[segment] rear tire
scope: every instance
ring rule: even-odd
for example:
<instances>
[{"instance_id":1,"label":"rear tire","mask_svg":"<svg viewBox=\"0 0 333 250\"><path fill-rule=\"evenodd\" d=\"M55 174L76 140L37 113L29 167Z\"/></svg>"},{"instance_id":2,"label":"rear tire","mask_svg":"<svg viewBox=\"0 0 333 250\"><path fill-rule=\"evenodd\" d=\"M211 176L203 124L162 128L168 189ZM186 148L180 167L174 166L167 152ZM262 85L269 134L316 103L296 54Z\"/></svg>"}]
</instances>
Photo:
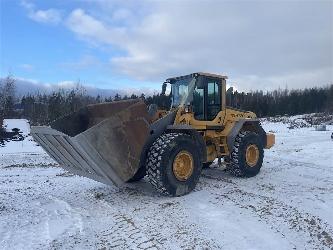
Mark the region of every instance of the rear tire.
<instances>
[{"instance_id":1,"label":"rear tire","mask_svg":"<svg viewBox=\"0 0 333 250\"><path fill-rule=\"evenodd\" d=\"M228 169L233 175L240 177L251 177L257 175L261 169L264 155L263 144L260 138L256 133L248 131L241 131L237 136L235 140L233 150L230 156L230 163Z\"/></svg>"},{"instance_id":2,"label":"rear tire","mask_svg":"<svg viewBox=\"0 0 333 250\"><path fill-rule=\"evenodd\" d=\"M193 140L189 135L181 133L168 133L162 135L154 142L149 151L146 164L148 181L160 192L168 195L177 196L182 196L192 191L195 187L199 179L201 173L202 167L199 150Z\"/></svg>"}]
</instances>

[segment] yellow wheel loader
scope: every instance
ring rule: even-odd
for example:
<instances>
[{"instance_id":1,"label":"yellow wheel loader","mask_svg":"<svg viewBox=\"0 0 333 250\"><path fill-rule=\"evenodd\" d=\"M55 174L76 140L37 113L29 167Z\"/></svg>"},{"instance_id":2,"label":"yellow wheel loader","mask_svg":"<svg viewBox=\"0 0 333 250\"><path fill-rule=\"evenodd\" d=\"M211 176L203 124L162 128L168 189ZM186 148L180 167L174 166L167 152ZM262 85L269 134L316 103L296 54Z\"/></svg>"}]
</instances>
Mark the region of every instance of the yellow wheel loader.
<instances>
[{"instance_id":1,"label":"yellow wheel loader","mask_svg":"<svg viewBox=\"0 0 333 250\"><path fill-rule=\"evenodd\" d=\"M35 139L60 166L73 173L82 176L107 184L113 184L119 186L126 182L138 181L146 175L148 181L159 191L165 194L175 196L185 195L194 189L199 179L202 169L209 166L217 157L219 163L225 164L227 170L236 176L245 177L255 176L259 172L262 165L264 154L264 149L274 146L275 136L265 132L256 116L253 112L239 110L226 106L226 76L204 73L195 73L187 75L167 79L163 86L162 94L165 94L166 86L170 84L171 107L167 110L159 110L156 105L150 105L148 109L144 102L140 99L90 105L74 113L61 118L55 121L48 126L32 127L31 133Z\"/></svg>"}]
</instances>

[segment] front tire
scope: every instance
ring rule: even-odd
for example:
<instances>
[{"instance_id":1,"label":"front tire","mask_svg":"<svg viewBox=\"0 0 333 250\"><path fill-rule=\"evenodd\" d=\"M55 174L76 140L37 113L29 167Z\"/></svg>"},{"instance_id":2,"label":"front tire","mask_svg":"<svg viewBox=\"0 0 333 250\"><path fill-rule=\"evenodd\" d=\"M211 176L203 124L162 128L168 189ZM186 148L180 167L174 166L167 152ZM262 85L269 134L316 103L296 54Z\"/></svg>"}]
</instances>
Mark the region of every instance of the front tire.
<instances>
[{"instance_id":1,"label":"front tire","mask_svg":"<svg viewBox=\"0 0 333 250\"><path fill-rule=\"evenodd\" d=\"M206 169L210 167L211 166L213 162L206 162L202 164L202 169Z\"/></svg>"},{"instance_id":2,"label":"front tire","mask_svg":"<svg viewBox=\"0 0 333 250\"><path fill-rule=\"evenodd\" d=\"M146 170L144 166L141 166L132 178L127 181L127 183L131 183L139 181L144 178L146 174Z\"/></svg>"},{"instance_id":3,"label":"front tire","mask_svg":"<svg viewBox=\"0 0 333 250\"><path fill-rule=\"evenodd\" d=\"M167 133L162 135L154 142L149 151L146 164L148 181L160 192L168 195L177 196L182 196L192 191L195 187L199 179L201 173L202 167L199 150L192 138L189 135L181 133Z\"/></svg>"},{"instance_id":4,"label":"front tire","mask_svg":"<svg viewBox=\"0 0 333 250\"><path fill-rule=\"evenodd\" d=\"M260 138L256 133L248 131L242 131L236 137L232 153L231 152L230 158L229 171L236 176L241 177L252 177L258 174L262 166L263 159L264 155L263 144Z\"/></svg>"}]
</instances>

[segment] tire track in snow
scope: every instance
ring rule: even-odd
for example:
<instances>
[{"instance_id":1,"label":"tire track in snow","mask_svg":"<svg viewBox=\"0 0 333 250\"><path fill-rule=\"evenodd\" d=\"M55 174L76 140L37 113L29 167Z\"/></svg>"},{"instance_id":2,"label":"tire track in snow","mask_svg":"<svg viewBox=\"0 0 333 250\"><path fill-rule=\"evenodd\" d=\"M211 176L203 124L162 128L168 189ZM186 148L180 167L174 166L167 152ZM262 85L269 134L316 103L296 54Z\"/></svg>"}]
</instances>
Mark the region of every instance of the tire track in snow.
<instances>
[{"instance_id":1,"label":"tire track in snow","mask_svg":"<svg viewBox=\"0 0 333 250\"><path fill-rule=\"evenodd\" d=\"M328 168L325 166L320 165L307 162L298 161L282 158L284 157L276 157L272 155L269 156L270 161L274 161L274 165L280 165L285 167L283 168L269 168L270 172L272 170L278 172L286 170L286 169L293 169L298 167L311 169L311 170L315 169L315 170L327 172L331 174L332 174L332 169Z\"/></svg>"},{"instance_id":2,"label":"tire track in snow","mask_svg":"<svg viewBox=\"0 0 333 250\"><path fill-rule=\"evenodd\" d=\"M293 231L295 236L293 237L299 237L301 233L304 239L308 239L307 243L318 249L329 249L333 248L333 227L317 216L312 215L309 213L302 211L295 207L278 200L277 197L272 197L242 190L242 186L231 180L226 176L213 176L208 173L204 173L202 177L219 182L219 184L206 182L208 186L220 187L224 186L224 191L216 190L211 192L220 202L226 199L232 202L239 208L249 210L256 214L259 218L263 219L277 231L284 235L288 235L288 231Z\"/></svg>"},{"instance_id":3,"label":"tire track in snow","mask_svg":"<svg viewBox=\"0 0 333 250\"><path fill-rule=\"evenodd\" d=\"M134 222L132 217L127 213L122 211L121 207L127 207L123 200L121 200L116 196L117 192L111 194L113 195L112 199L117 201L117 206L112 206L105 198L105 194L99 191L97 192L88 194L90 200L95 200L95 202L101 203L110 210L110 216L113 222L110 229L99 232L97 236L100 240L96 245L101 249L105 248L110 249L142 249L146 250L161 249L160 243L153 237L143 232Z\"/></svg>"},{"instance_id":4,"label":"tire track in snow","mask_svg":"<svg viewBox=\"0 0 333 250\"><path fill-rule=\"evenodd\" d=\"M311 237L310 243L316 248L322 248L322 246L329 248L333 248L333 240L332 242L333 231L332 227L318 217L305 212L301 211L295 207L286 204L269 197L243 191L239 189L232 190L232 191L219 196L230 200L235 203L238 207L251 210L261 218L269 222L272 227L281 232L285 230L281 229L287 224L290 230L299 233L303 232L307 236Z\"/></svg>"},{"instance_id":5,"label":"tire track in snow","mask_svg":"<svg viewBox=\"0 0 333 250\"><path fill-rule=\"evenodd\" d=\"M80 214L77 212L64 200L50 196L45 199L46 197L41 201L39 200L35 200L29 204L33 209L23 210L26 214L22 214L22 213L15 215L14 220L11 226L11 229L6 231L1 240L3 249L12 249L13 238L17 240L15 249L34 249L36 248L43 249L47 246L52 246L55 240L64 235L80 233L82 229L82 222Z\"/></svg>"},{"instance_id":6,"label":"tire track in snow","mask_svg":"<svg viewBox=\"0 0 333 250\"><path fill-rule=\"evenodd\" d=\"M134 249L132 248L141 249L159 249L161 248L159 244L155 239L150 237L145 234L136 226L131 218L127 215L119 213L113 213L111 215L115 223L110 229L102 232L99 237L101 238L101 247L106 247L113 249L113 248L120 249Z\"/></svg>"},{"instance_id":7,"label":"tire track in snow","mask_svg":"<svg viewBox=\"0 0 333 250\"><path fill-rule=\"evenodd\" d=\"M128 185L127 187L106 196L106 190L103 191L102 202L108 205L112 211L112 216L117 223L117 225L106 232L108 240L103 239L103 245L114 246L105 242L111 241L111 238L117 239L118 244L114 247L118 247L122 244L130 248L145 249L173 249L177 248L186 249L194 249L199 246L209 249L219 249L222 247L213 239L204 237L198 226L194 223L188 220L188 215L185 206L181 205L182 197L176 198L163 196L156 192L138 188L137 185ZM131 244L125 243L130 237L135 237L135 240L130 240ZM129 231L133 234L131 235L126 231ZM139 240L139 244L135 243Z\"/></svg>"}]
</instances>

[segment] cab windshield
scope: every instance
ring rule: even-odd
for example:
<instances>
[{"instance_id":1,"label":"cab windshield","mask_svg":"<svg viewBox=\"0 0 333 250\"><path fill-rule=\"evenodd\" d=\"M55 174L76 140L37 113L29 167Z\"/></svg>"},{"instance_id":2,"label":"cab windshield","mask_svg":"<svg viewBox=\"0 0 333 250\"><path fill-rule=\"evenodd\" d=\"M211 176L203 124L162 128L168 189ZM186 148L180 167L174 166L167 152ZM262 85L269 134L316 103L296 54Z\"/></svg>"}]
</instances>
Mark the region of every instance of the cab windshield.
<instances>
[{"instance_id":1,"label":"cab windshield","mask_svg":"<svg viewBox=\"0 0 333 250\"><path fill-rule=\"evenodd\" d=\"M192 95L188 96L193 90L195 86L196 78L194 77L186 77L176 80L175 80L171 83L172 99L172 107L176 107L181 106L185 104L188 105L190 104Z\"/></svg>"}]
</instances>

